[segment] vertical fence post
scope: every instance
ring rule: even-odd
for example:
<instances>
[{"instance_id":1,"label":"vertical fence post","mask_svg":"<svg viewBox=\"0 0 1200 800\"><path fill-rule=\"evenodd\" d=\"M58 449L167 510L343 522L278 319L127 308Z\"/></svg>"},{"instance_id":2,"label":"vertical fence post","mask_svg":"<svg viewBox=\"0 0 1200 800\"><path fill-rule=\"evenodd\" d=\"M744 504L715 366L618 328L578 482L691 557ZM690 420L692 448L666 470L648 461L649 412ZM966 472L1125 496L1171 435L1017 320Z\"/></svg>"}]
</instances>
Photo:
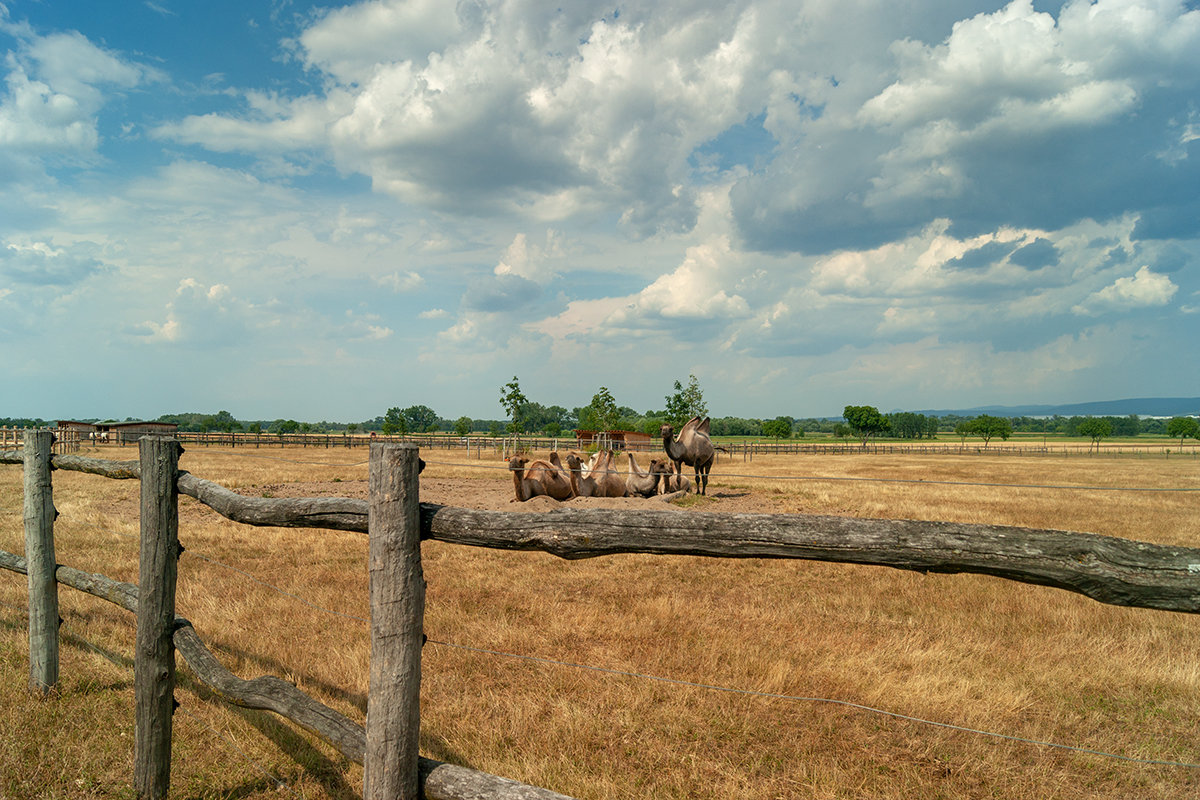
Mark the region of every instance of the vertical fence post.
<instances>
[{"instance_id":1,"label":"vertical fence post","mask_svg":"<svg viewBox=\"0 0 1200 800\"><path fill-rule=\"evenodd\" d=\"M32 691L48 694L56 688L59 675L59 605L55 574L56 564L53 534L53 525L56 513L53 503L51 473L53 434L47 430L27 430L24 434L23 456L25 549L29 597L29 636L30 658L29 686Z\"/></svg>"},{"instance_id":2,"label":"vertical fence post","mask_svg":"<svg viewBox=\"0 0 1200 800\"><path fill-rule=\"evenodd\" d=\"M419 696L425 586L420 558L419 466L418 448L411 444L371 444L369 460L369 580L371 632L370 672L364 769L363 800L415 800L420 796L418 773L419 731Z\"/></svg>"},{"instance_id":3,"label":"vertical fence post","mask_svg":"<svg viewBox=\"0 0 1200 800\"><path fill-rule=\"evenodd\" d=\"M167 796L169 786L175 675L174 628L177 563L181 550L178 539L178 504L177 481L179 456L182 451L178 441L172 438L147 436L138 440L141 476L139 592L134 676L135 718L134 790L142 800L158 800Z\"/></svg>"}]
</instances>

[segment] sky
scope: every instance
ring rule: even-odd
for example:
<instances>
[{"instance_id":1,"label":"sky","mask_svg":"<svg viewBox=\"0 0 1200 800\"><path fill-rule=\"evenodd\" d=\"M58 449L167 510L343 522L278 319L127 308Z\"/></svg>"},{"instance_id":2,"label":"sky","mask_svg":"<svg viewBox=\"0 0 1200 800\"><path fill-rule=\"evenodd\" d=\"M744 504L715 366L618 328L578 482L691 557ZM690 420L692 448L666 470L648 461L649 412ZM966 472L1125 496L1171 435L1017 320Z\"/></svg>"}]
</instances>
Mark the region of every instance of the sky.
<instances>
[{"instance_id":1,"label":"sky","mask_svg":"<svg viewBox=\"0 0 1200 800\"><path fill-rule=\"evenodd\" d=\"M576 408L606 386L621 406L653 410L694 373L713 417L836 416L845 405L872 405L886 411L1200 394L1200 2L1157 0L975 2L971 0L667 0L650 4L396 0L321 5L296 0L0 1L0 417L153 419L161 414L226 410L239 419L368 420L395 406L428 405L444 417L503 418L501 388L515 376L530 401Z\"/></svg>"}]
</instances>

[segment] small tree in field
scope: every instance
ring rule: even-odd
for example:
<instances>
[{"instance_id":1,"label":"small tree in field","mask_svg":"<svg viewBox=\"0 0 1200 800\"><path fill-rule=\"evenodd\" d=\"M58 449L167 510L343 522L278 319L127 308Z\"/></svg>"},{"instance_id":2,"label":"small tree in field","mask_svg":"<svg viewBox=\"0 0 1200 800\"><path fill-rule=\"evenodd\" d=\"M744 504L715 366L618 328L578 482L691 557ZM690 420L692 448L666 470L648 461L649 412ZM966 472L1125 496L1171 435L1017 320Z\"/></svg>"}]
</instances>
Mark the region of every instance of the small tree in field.
<instances>
[{"instance_id":1,"label":"small tree in field","mask_svg":"<svg viewBox=\"0 0 1200 800\"><path fill-rule=\"evenodd\" d=\"M708 410L698 380L694 374L689 374L689 381L686 389L677 379L674 383L674 393L666 397L666 409L665 414L669 423L678 430L689 420L695 416L704 417L708 415Z\"/></svg>"},{"instance_id":2,"label":"small tree in field","mask_svg":"<svg viewBox=\"0 0 1200 800\"><path fill-rule=\"evenodd\" d=\"M521 408L529 402L527 398L520 389L517 376L514 376L511 382L504 385L501 390L500 403L512 421L509 426L510 433L522 433L524 429L521 418Z\"/></svg>"},{"instance_id":3,"label":"small tree in field","mask_svg":"<svg viewBox=\"0 0 1200 800\"><path fill-rule=\"evenodd\" d=\"M611 430L615 428L620 418L620 414L614 397L607 387L601 386L598 392L593 397L590 404L584 412L590 412L590 419L594 421L596 429L600 431Z\"/></svg>"},{"instance_id":4,"label":"small tree in field","mask_svg":"<svg viewBox=\"0 0 1200 800\"><path fill-rule=\"evenodd\" d=\"M457 435L462 436L466 436L471 432L473 423L471 417L463 416L456 420L454 429Z\"/></svg>"},{"instance_id":5,"label":"small tree in field","mask_svg":"<svg viewBox=\"0 0 1200 800\"><path fill-rule=\"evenodd\" d=\"M890 430L890 421L880 413L878 409L872 406L845 406L843 416L851 428L859 437L864 448L870 437Z\"/></svg>"},{"instance_id":6,"label":"small tree in field","mask_svg":"<svg viewBox=\"0 0 1200 800\"><path fill-rule=\"evenodd\" d=\"M765 420L762 424L762 429L763 435L779 440L786 438L791 438L793 424L790 417L780 416L773 420Z\"/></svg>"},{"instance_id":7,"label":"small tree in field","mask_svg":"<svg viewBox=\"0 0 1200 800\"><path fill-rule=\"evenodd\" d=\"M988 446L991 438L998 437L1006 441L1010 438L1013 432L1011 420L1004 417L998 417L984 414L979 416L967 423L968 430L983 439L984 447Z\"/></svg>"},{"instance_id":8,"label":"small tree in field","mask_svg":"<svg viewBox=\"0 0 1200 800\"><path fill-rule=\"evenodd\" d=\"M1183 440L1186 438L1200 439L1200 420L1194 417L1175 417L1168 421L1166 429L1167 434L1173 438L1178 436L1180 440L1180 447L1183 448Z\"/></svg>"},{"instance_id":9,"label":"small tree in field","mask_svg":"<svg viewBox=\"0 0 1200 800\"><path fill-rule=\"evenodd\" d=\"M407 422L401 410L397 407L393 407L388 409L384 416L384 420L381 427L382 434L391 435L395 434L402 435L408 432Z\"/></svg>"},{"instance_id":10,"label":"small tree in field","mask_svg":"<svg viewBox=\"0 0 1200 800\"><path fill-rule=\"evenodd\" d=\"M1078 429L1078 433L1083 436L1087 436L1091 438L1091 443L1089 446L1089 451L1094 447L1098 450L1099 444L1102 439L1112 435L1112 424L1110 420L1103 418L1090 417L1080 422Z\"/></svg>"}]
</instances>

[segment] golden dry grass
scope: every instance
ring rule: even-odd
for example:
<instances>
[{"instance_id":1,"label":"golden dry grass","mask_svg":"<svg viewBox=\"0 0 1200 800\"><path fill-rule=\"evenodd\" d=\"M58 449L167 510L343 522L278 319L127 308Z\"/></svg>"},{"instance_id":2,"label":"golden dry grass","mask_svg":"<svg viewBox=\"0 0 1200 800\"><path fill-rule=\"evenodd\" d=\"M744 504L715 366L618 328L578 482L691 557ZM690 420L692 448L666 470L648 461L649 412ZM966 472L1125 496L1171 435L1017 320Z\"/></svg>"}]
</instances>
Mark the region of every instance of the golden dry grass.
<instances>
[{"instance_id":1,"label":"golden dry grass","mask_svg":"<svg viewBox=\"0 0 1200 800\"><path fill-rule=\"evenodd\" d=\"M977 576L937 576L816 562L618 556L568 563L543 554L488 551L428 542L422 547L428 590L422 702L423 753L584 798L1191 797L1200 785L1200 770L1126 762L938 728L838 705L725 692L463 650L446 643L781 695L840 699L932 720L1148 759L1200 762L1200 621L1189 615L1108 607L1065 592ZM715 468L710 497L689 502L700 511L756 510L968 521L1077 530L1200 547L1200 494L1115 491L1116 487L1200 487L1200 461L1176 458L848 456L723 458ZM358 618L367 615L366 539L360 534L244 527L182 498L179 608L228 667L241 676L279 674L361 722L365 714L368 642L365 623L322 612L203 557L220 561L320 607ZM39 701L26 692L25 578L4 571L0 586L0 798L126 798L132 772L132 615L65 588L61 696ZM287 781L282 796L349 799L361 792L361 770L288 722L215 703L181 668L171 796L183 798L281 797L273 778ZM54 474L59 562L136 581L137 483L60 471ZM272 449L227 451L194 447L184 454L182 467L252 494L287 493L290 484L343 484L358 491L367 471L365 450ZM426 482L455 487L460 498L502 486L508 478L456 453L427 453ZM22 553L20 468L0 466L0 548ZM1109 491L969 486L954 483L1108 485ZM783 476L905 479L924 483L782 480ZM136 450L109 448L101 457L136 458Z\"/></svg>"}]
</instances>

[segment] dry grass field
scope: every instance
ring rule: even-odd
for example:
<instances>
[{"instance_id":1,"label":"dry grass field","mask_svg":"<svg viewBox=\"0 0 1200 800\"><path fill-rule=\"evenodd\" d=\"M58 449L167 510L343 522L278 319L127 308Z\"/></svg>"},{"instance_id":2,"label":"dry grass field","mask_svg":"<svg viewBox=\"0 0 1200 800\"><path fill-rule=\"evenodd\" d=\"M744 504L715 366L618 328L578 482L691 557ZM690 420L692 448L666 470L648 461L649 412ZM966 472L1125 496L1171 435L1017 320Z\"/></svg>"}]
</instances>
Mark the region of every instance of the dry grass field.
<instances>
[{"instance_id":1,"label":"dry grass field","mask_svg":"<svg viewBox=\"0 0 1200 800\"><path fill-rule=\"evenodd\" d=\"M491 651L788 697L837 699L913 717L1141 759L1200 764L1200 619L1190 615L1109 607L1067 592L977 576L944 576L818 562L617 556L568 563L545 554L490 551L428 542L422 547L428 588L422 700L422 753L583 798L1184 798L1200 793L1200 768L1142 763L964 732L826 702L723 691L482 652ZM1082 531L1200 547L1200 492L1127 492L1128 487L1200 488L1200 462L1191 457L843 456L723 458L714 469L709 497L683 502L684 513L748 511L967 521ZM368 648L366 538L362 534L246 527L229 522L189 498L181 498L179 608L225 664L241 677L278 674L360 722L365 717ZM0 798L131 798L134 617L102 601L63 587L62 692L45 701L28 694L24 576L0 571ZM180 668L171 797L237 800L286 797L347 799L361 795L361 770L287 721L218 703ZM59 470L54 473L58 562L136 582L138 484ZM182 468L253 496L322 495L365 496L366 450L206 448L192 446L181 458ZM512 509L510 476L459 452L436 451L422 477L422 500L478 508ZM0 466L0 549L23 553L20 467ZM136 459L136 448L104 448L99 457Z\"/></svg>"}]
</instances>

